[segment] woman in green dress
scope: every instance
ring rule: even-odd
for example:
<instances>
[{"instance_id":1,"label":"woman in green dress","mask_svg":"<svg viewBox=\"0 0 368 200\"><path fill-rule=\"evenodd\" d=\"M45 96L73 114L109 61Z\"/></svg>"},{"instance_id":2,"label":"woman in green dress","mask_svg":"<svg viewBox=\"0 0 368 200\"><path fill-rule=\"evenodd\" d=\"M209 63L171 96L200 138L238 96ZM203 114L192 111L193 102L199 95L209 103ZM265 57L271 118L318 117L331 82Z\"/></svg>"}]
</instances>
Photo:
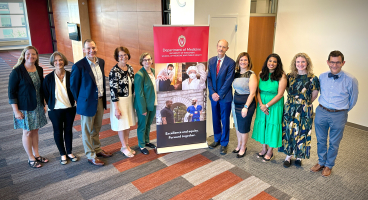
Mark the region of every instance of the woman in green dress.
<instances>
[{"instance_id":1,"label":"woman in green dress","mask_svg":"<svg viewBox=\"0 0 368 200\"><path fill-rule=\"evenodd\" d=\"M313 74L312 71L313 66L310 57L304 53L297 53L294 57L291 63L291 73L287 74L287 89L288 93L287 102L285 103L282 127L282 147L280 147L278 151L286 153L286 158L283 165L287 168L291 165L291 158L293 154L296 158L295 163L296 166L301 166L301 159L310 158L311 135L313 120L313 106L312 102L317 98L319 89L320 89L318 77Z\"/></svg>"},{"instance_id":2,"label":"woman in green dress","mask_svg":"<svg viewBox=\"0 0 368 200\"><path fill-rule=\"evenodd\" d=\"M287 84L286 76L283 70L281 59L278 54L270 54L265 61L259 76L259 86L257 94L258 103L252 138L259 142L263 145L263 149L258 155L259 158L263 158L263 161L270 161L273 157L273 148L281 147L282 143L282 121L284 101L283 95Z\"/></svg>"}]
</instances>

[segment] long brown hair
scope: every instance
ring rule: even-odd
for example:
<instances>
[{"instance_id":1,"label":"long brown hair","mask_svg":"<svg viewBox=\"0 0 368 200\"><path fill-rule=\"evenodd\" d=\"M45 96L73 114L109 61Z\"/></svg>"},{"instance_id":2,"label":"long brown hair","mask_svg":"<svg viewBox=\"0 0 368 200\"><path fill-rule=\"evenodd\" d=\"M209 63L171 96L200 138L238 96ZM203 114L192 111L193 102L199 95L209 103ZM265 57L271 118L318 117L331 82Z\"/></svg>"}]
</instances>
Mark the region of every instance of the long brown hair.
<instances>
[{"instance_id":1,"label":"long brown hair","mask_svg":"<svg viewBox=\"0 0 368 200\"><path fill-rule=\"evenodd\" d=\"M247 57L248 61L248 70L251 70L253 65L252 66L252 62L250 56L247 52L243 52L239 54L236 61L235 72L239 72L240 70L239 63L241 58L245 56Z\"/></svg>"},{"instance_id":2,"label":"long brown hair","mask_svg":"<svg viewBox=\"0 0 368 200\"><path fill-rule=\"evenodd\" d=\"M37 58L35 62L35 66L39 66L39 54L37 49L33 46L27 46L22 52L20 57L19 57L18 61L16 65L14 65L13 69L25 63L25 55L26 51L27 51L31 49L35 50L36 54L37 54Z\"/></svg>"},{"instance_id":3,"label":"long brown hair","mask_svg":"<svg viewBox=\"0 0 368 200\"><path fill-rule=\"evenodd\" d=\"M290 75L292 75L295 79L298 75L298 69L296 67L296 59L299 57L301 57L305 59L307 63L307 68L306 66L307 74L308 76L313 75L313 65L311 60L309 56L305 53L299 53L295 55L292 60L291 63L290 67L291 71Z\"/></svg>"}]
</instances>

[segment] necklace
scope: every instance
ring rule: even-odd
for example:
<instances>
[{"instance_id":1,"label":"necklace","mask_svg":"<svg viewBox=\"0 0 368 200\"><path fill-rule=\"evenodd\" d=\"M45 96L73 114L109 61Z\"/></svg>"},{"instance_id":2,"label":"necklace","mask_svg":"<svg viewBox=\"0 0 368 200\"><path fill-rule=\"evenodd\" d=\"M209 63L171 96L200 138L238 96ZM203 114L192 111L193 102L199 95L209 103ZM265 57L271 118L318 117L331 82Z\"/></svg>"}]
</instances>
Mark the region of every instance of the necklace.
<instances>
[{"instance_id":1,"label":"necklace","mask_svg":"<svg viewBox=\"0 0 368 200\"><path fill-rule=\"evenodd\" d=\"M60 75L60 77L55 71L56 76L58 77L61 82L63 82L64 77L65 73Z\"/></svg>"}]
</instances>

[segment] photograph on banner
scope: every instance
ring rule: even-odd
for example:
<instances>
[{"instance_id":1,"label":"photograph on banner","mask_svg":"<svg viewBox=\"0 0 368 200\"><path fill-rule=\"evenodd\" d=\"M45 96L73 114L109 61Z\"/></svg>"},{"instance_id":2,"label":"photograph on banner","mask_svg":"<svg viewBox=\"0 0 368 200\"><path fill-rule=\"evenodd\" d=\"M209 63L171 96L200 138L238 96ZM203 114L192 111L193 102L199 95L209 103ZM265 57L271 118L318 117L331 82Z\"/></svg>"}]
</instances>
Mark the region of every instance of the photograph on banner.
<instances>
[{"instance_id":1,"label":"photograph on banner","mask_svg":"<svg viewBox=\"0 0 368 200\"><path fill-rule=\"evenodd\" d=\"M164 91L181 90L182 86L182 65L186 63L156 63L155 66L156 86L156 90L159 91Z\"/></svg>"},{"instance_id":2,"label":"photograph on banner","mask_svg":"<svg viewBox=\"0 0 368 200\"><path fill-rule=\"evenodd\" d=\"M201 89L206 89L206 84L207 74L206 69L207 71L207 62L188 62L184 64L186 65L182 65L182 90Z\"/></svg>"},{"instance_id":3,"label":"photograph on banner","mask_svg":"<svg viewBox=\"0 0 368 200\"><path fill-rule=\"evenodd\" d=\"M158 92L157 99L158 104L156 108L156 123L157 137L161 138L158 140L159 146L164 147L195 143L198 141L203 141L203 138L206 138L206 98L206 89L198 89L196 90L188 90L164 92Z\"/></svg>"},{"instance_id":4,"label":"photograph on banner","mask_svg":"<svg viewBox=\"0 0 368 200\"><path fill-rule=\"evenodd\" d=\"M201 90L180 91L162 92L157 93L157 101L158 105L156 107L156 125L163 125L180 123L200 121L205 121L206 119L206 96L206 90L199 89Z\"/></svg>"}]
</instances>

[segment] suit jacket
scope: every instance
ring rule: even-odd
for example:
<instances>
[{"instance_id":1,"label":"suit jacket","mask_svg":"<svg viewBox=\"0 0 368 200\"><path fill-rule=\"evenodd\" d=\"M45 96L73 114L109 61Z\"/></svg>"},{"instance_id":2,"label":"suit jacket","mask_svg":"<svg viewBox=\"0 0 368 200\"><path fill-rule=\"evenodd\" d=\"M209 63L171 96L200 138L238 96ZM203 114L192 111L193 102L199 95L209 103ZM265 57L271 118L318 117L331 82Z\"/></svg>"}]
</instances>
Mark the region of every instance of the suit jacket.
<instances>
[{"instance_id":1,"label":"suit jacket","mask_svg":"<svg viewBox=\"0 0 368 200\"><path fill-rule=\"evenodd\" d=\"M235 67L235 61L227 56L225 54L225 57L218 74L216 77L217 65L217 56L210 58L208 62L209 68L207 77L208 87L210 95L209 97L213 104L212 93L217 93L220 97L219 103L220 102L231 102L233 97L232 92L232 88L231 90L233 79L234 81Z\"/></svg>"},{"instance_id":2,"label":"suit jacket","mask_svg":"<svg viewBox=\"0 0 368 200\"><path fill-rule=\"evenodd\" d=\"M135 86L134 87L135 95L134 106L138 113L142 114L148 111L154 111L154 105L156 96L156 92L153 85L151 80L146 70L143 67L136 73L134 81ZM155 69L151 68L152 73L155 74Z\"/></svg>"},{"instance_id":3,"label":"suit jacket","mask_svg":"<svg viewBox=\"0 0 368 200\"><path fill-rule=\"evenodd\" d=\"M47 102L49 109L52 111L54 109L55 103L55 70L47 75L46 76L43 83L43 88L46 104ZM72 93L70 89L70 75L71 73L69 71L65 70L66 86L68 97L71 105L73 108L75 101L74 103L74 98Z\"/></svg>"},{"instance_id":4,"label":"suit jacket","mask_svg":"<svg viewBox=\"0 0 368 200\"><path fill-rule=\"evenodd\" d=\"M97 111L98 99L98 90L95 78L93 72L89 63L85 57L80 60L72 66L72 70L70 80L70 89L72 93L74 98L77 102L77 114L91 117L95 115ZM104 75L104 60L100 58L97 58L103 77L103 108L106 109L106 85Z\"/></svg>"},{"instance_id":5,"label":"suit jacket","mask_svg":"<svg viewBox=\"0 0 368 200\"><path fill-rule=\"evenodd\" d=\"M36 90L32 80L27 71L23 63L19 66L12 70L9 76L8 93L9 100L9 104L17 104L19 110L32 111L36 109L37 105ZM44 80L43 75L43 68L39 66L35 66L38 73L40 80L41 87L40 88L40 97L41 103L44 107L44 98L42 86L43 80Z\"/></svg>"}]
</instances>

